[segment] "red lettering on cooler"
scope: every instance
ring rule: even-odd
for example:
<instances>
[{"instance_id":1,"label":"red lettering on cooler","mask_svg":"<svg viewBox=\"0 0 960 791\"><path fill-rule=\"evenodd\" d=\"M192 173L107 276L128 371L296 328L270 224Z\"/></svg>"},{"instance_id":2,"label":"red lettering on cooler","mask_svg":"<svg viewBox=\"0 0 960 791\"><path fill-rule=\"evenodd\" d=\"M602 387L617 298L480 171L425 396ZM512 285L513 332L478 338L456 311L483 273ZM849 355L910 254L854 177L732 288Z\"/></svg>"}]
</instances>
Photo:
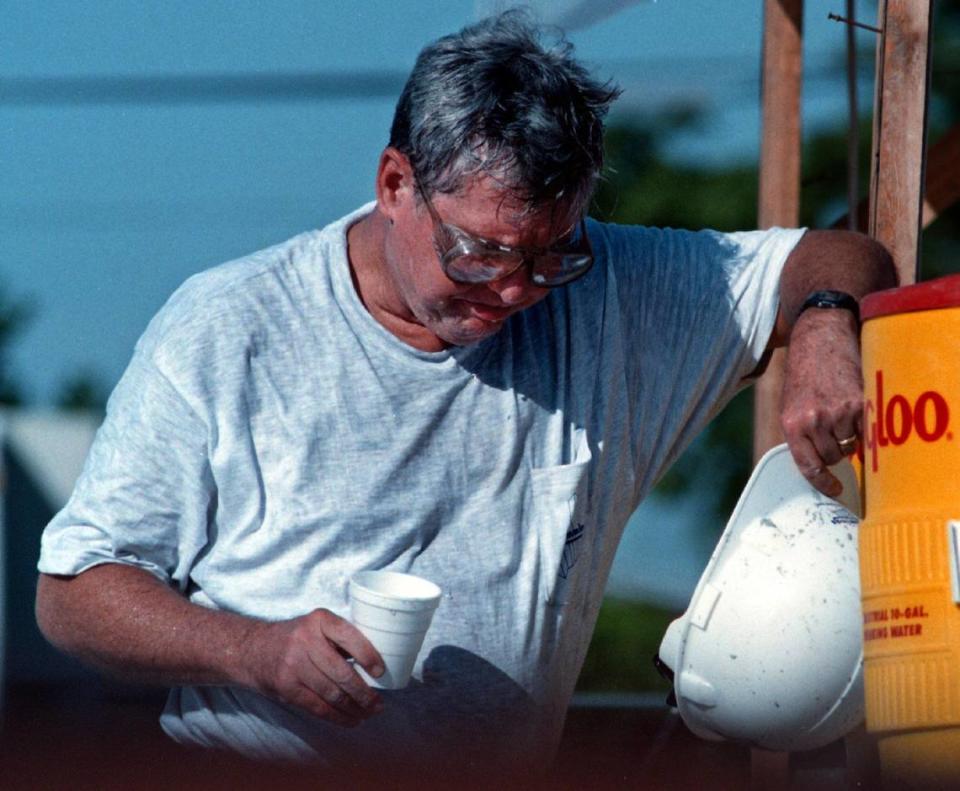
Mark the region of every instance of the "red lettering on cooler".
<instances>
[{"instance_id":1,"label":"red lettering on cooler","mask_svg":"<svg viewBox=\"0 0 960 791\"><path fill-rule=\"evenodd\" d=\"M946 401L943 396L934 391L925 391L918 398L914 410L914 424L918 435L923 441L932 442L941 438L947 431L949 415L949 409ZM931 428L927 421L927 404L932 404L934 413L933 418L933 424Z\"/></svg>"},{"instance_id":2,"label":"red lettering on cooler","mask_svg":"<svg viewBox=\"0 0 960 791\"><path fill-rule=\"evenodd\" d=\"M888 444L888 440L884 432L884 411L883 388L883 374L881 370L876 371L877 410L879 417L875 426L877 440L880 446L884 447Z\"/></svg>"},{"instance_id":3,"label":"red lettering on cooler","mask_svg":"<svg viewBox=\"0 0 960 791\"><path fill-rule=\"evenodd\" d=\"M890 630L891 636L895 638L918 636L922 635L922 624L906 624L899 626L892 626Z\"/></svg>"},{"instance_id":4,"label":"red lettering on cooler","mask_svg":"<svg viewBox=\"0 0 960 791\"><path fill-rule=\"evenodd\" d=\"M910 405L906 398L902 395L897 394L891 398L884 415L884 421L890 442L896 446L902 445L910 435L912 428L912 413ZM896 414L898 410L900 414L899 421L899 432L897 430Z\"/></svg>"},{"instance_id":5,"label":"red lettering on cooler","mask_svg":"<svg viewBox=\"0 0 960 791\"><path fill-rule=\"evenodd\" d=\"M923 391L912 405L904 394L894 394L888 401L884 400L883 372L879 370L875 373L876 395L876 405L871 399L867 399L864 409L865 441L866 448L870 451L871 465L874 472L878 470L878 452L881 447L902 445L915 435L923 442L936 442L945 436L952 437L947 433L949 425L949 406L943 395L933 390Z\"/></svg>"}]
</instances>

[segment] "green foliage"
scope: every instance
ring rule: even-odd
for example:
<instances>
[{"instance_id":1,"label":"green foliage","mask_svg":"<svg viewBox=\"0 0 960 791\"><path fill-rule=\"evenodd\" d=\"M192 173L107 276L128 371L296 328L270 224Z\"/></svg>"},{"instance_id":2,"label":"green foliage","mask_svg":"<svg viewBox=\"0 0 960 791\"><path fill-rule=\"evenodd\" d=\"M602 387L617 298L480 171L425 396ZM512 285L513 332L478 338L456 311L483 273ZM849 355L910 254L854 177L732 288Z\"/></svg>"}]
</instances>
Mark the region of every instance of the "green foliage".
<instances>
[{"instance_id":1,"label":"green foliage","mask_svg":"<svg viewBox=\"0 0 960 791\"><path fill-rule=\"evenodd\" d=\"M23 401L21 389L13 379L10 368L9 355L10 345L17 335L23 331L33 317L35 310L34 303L30 299L12 297L4 287L0 284L0 404L13 406L20 405Z\"/></svg>"},{"instance_id":2,"label":"green foliage","mask_svg":"<svg viewBox=\"0 0 960 791\"><path fill-rule=\"evenodd\" d=\"M611 127L605 137L607 174L597 190L594 214L604 221L684 228L708 227L723 230L739 230L754 225L756 220L757 172L755 167L740 167L720 170L673 163L666 159L660 148L669 134L696 126L701 120L693 111L682 115L656 116L651 119L627 121Z\"/></svg>"},{"instance_id":3,"label":"green foliage","mask_svg":"<svg viewBox=\"0 0 960 791\"><path fill-rule=\"evenodd\" d=\"M960 122L960 0L941 0L934 7L930 120L928 143L932 144L948 128ZM921 243L921 279L929 279L940 275L960 272L960 204L955 204L940 215L935 222L924 231Z\"/></svg>"},{"instance_id":4,"label":"green foliage","mask_svg":"<svg viewBox=\"0 0 960 791\"><path fill-rule=\"evenodd\" d=\"M931 129L936 133L942 131L942 127L954 123L960 114L960 0L941 0L934 5L933 38L931 85L934 107Z\"/></svg>"},{"instance_id":5,"label":"green foliage","mask_svg":"<svg viewBox=\"0 0 960 791\"><path fill-rule=\"evenodd\" d=\"M64 382L55 401L59 409L70 411L96 412L101 414L105 412L107 396L106 392L99 378L89 372L84 371L76 373Z\"/></svg>"},{"instance_id":6,"label":"green foliage","mask_svg":"<svg viewBox=\"0 0 960 791\"><path fill-rule=\"evenodd\" d=\"M652 659L656 654L667 626L678 614L644 603L607 598L602 605L594 635L577 686L577 691L663 691L665 698L671 687L655 670Z\"/></svg>"}]
</instances>

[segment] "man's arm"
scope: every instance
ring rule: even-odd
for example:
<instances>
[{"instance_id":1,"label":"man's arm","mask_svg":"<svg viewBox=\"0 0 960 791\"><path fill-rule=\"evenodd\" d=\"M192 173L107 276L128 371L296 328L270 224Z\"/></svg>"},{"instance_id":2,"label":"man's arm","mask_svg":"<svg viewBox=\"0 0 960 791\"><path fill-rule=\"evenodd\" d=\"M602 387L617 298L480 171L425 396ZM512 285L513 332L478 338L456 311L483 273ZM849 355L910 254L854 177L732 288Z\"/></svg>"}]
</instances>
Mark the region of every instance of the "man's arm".
<instances>
[{"instance_id":1,"label":"man's arm","mask_svg":"<svg viewBox=\"0 0 960 791\"><path fill-rule=\"evenodd\" d=\"M809 308L800 314L801 305L813 291L832 290L845 292L858 299L870 292L896 286L897 278L892 259L883 246L864 235L843 231L808 231L787 258L780 280L780 306L771 346L789 345L781 409L781 425L793 456L800 470L816 488L831 496L839 494L842 485L826 468L844 458L838 442L862 435L863 382L859 344L859 327L851 312L843 309Z\"/></svg>"},{"instance_id":2,"label":"man's arm","mask_svg":"<svg viewBox=\"0 0 960 791\"><path fill-rule=\"evenodd\" d=\"M383 673L380 655L352 624L321 608L301 617L285 621L268 622L194 605L147 571L120 564L103 564L71 577L40 574L36 606L38 624L50 643L98 668L128 680L169 685L240 685L309 711L319 717L349 727L382 709L381 697L364 682L343 656L350 655L374 677Z\"/></svg>"}]
</instances>

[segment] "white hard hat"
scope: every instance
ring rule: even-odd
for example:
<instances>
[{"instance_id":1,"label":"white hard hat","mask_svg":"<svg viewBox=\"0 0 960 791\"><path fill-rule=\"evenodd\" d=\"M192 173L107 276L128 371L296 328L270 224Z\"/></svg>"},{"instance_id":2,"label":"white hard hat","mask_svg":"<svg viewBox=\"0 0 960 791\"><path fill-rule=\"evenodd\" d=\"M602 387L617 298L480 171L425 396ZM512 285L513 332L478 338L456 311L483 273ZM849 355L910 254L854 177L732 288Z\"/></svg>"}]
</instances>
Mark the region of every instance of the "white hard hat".
<instances>
[{"instance_id":1,"label":"white hard hat","mask_svg":"<svg viewBox=\"0 0 960 791\"><path fill-rule=\"evenodd\" d=\"M862 665L862 620L857 547L859 502L855 472L847 459L831 469L845 487L838 502L818 492L801 476L785 444L770 450L759 462L695 590L686 613L669 626L660 647L659 660L673 675L675 700L684 723L696 734L707 739L729 739L772 750L800 751L824 746L846 734L864 720Z\"/></svg>"}]
</instances>

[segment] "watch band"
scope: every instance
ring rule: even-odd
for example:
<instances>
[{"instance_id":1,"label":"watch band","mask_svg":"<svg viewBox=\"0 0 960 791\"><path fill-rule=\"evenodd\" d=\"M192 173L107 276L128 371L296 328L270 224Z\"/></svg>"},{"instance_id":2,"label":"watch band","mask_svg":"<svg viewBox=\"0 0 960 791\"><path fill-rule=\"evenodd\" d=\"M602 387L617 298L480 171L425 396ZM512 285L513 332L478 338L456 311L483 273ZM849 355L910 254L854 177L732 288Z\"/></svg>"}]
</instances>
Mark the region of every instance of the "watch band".
<instances>
[{"instance_id":1,"label":"watch band","mask_svg":"<svg viewBox=\"0 0 960 791\"><path fill-rule=\"evenodd\" d=\"M797 317L809 308L843 309L852 312L858 328L860 325L860 317L859 304L856 298L845 292L833 290L818 290L809 294L801 306Z\"/></svg>"}]
</instances>

